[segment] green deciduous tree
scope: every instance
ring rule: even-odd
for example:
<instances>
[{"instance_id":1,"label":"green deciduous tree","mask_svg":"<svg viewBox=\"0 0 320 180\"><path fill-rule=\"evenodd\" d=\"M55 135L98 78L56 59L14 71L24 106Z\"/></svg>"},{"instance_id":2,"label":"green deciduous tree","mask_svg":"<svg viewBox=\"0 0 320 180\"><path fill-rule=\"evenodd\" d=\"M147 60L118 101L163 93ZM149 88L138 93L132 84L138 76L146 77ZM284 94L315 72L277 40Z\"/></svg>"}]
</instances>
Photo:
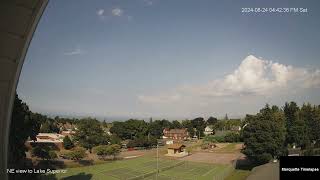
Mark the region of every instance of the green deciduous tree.
<instances>
[{"instance_id":1,"label":"green deciduous tree","mask_svg":"<svg viewBox=\"0 0 320 180\"><path fill-rule=\"evenodd\" d=\"M210 116L212 117L209 117L206 123L208 124L206 125L215 125L218 121L218 119L214 117Z\"/></svg>"},{"instance_id":2,"label":"green deciduous tree","mask_svg":"<svg viewBox=\"0 0 320 180\"><path fill-rule=\"evenodd\" d=\"M300 111L299 116L300 119L305 122L307 130L307 134L308 138L312 143L320 140L320 119L319 106L313 106L312 108L311 104L307 103L309 104L303 104Z\"/></svg>"},{"instance_id":3,"label":"green deciduous tree","mask_svg":"<svg viewBox=\"0 0 320 180\"><path fill-rule=\"evenodd\" d=\"M112 156L113 158L113 159L120 153L121 147L121 146L117 144L114 144L110 145L102 145L94 147L93 150L101 159L105 159L108 156Z\"/></svg>"},{"instance_id":4,"label":"green deciduous tree","mask_svg":"<svg viewBox=\"0 0 320 180\"><path fill-rule=\"evenodd\" d=\"M50 148L49 146L35 146L37 147L33 147L31 152L33 156L40 157L38 158L45 159L51 159L50 154L49 156Z\"/></svg>"},{"instance_id":5,"label":"green deciduous tree","mask_svg":"<svg viewBox=\"0 0 320 180\"><path fill-rule=\"evenodd\" d=\"M104 159L109 155L108 149L108 145L101 145L97 146L93 148L93 152L96 153L99 158Z\"/></svg>"},{"instance_id":6,"label":"green deciduous tree","mask_svg":"<svg viewBox=\"0 0 320 180\"><path fill-rule=\"evenodd\" d=\"M124 122L114 122L112 127L110 128L110 132L113 134L115 134L122 139L132 139L136 136L143 135L148 135L149 131L149 129L148 124L143 120L139 120L131 119Z\"/></svg>"},{"instance_id":7,"label":"green deciduous tree","mask_svg":"<svg viewBox=\"0 0 320 180\"><path fill-rule=\"evenodd\" d=\"M197 118L196 118L192 120L191 121L193 128L195 128L197 132L196 131L197 135L197 136L201 135L199 136L204 137L204 132L206 125L206 123L204 119L205 118L199 117Z\"/></svg>"},{"instance_id":8,"label":"green deciduous tree","mask_svg":"<svg viewBox=\"0 0 320 180\"><path fill-rule=\"evenodd\" d=\"M185 129L186 127L190 137L193 137L195 134L195 132L193 124L191 120L184 120L183 122L182 120L182 125Z\"/></svg>"},{"instance_id":9,"label":"green deciduous tree","mask_svg":"<svg viewBox=\"0 0 320 180\"><path fill-rule=\"evenodd\" d=\"M299 108L295 102L291 102L289 103L285 103L285 105L283 108L284 113L286 122L286 128L287 132L286 137L286 144L294 144L301 147L305 148L308 143L309 145L309 142L307 132L307 127L305 121L300 112Z\"/></svg>"},{"instance_id":10,"label":"green deciduous tree","mask_svg":"<svg viewBox=\"0 0 320 180\"><path fill-rule=\"evenodd\" d=\"M182 126L180 122L176 120L175 120L173 121L172 122L172 126L174 129L178 129L182 128Z\"/></svg>"},{"instance_id":11,"label":"green deciduous tree","mask_svg":"<svg viewBox=\"0 0 320 180\"><path fill-rule=\"evenodd\" d=\"M100 125L100 123L99 121L95 119L94 119L89 118L80 120L77 126L78 130L76 132L73 139L78 142L81 146L89 150L90 154L92 148L99 145L108 144L109 140L109 136L105 133Z\"/></svg>"},{"instance_id":12,"label":"green deciduous tree","mask_svg":"<svg viewBox=\"0 0 320 180\"><path fill-rule=\"evenodd\" d=\"M68 137L70 136L65 136L63 140L63 145L65 149L70 149L74 147L74 145L70 138Z\"/></svg>"},{"instance_id":13,"label":"green deciduous tree","mask_svg":"<svg viewBox=\"0 0 320 180\"><path fill-rule=\"evenodd\" d=\"M86 158L86 152L85 148L79 147L75 147L75 148L71 150L73 151L69 151L66 155L69 159L76 160L80 160L84 158L85 156Z\"/></svg>"},{"instance_id":14,"label":"green deciduous tree","mask_svg":"<svg viewBox=\"0 0 320 180\"><path fill-rule=\"evenodd\" d=\"M9 162L9 167L15 167L20 163L22 163L24 158L25 158L25 153L27 150L26 146L25 148L25 143L28 138L32 140L36 140L36 136L38 133L40 128L40 124L37 120L36 116L29 109L28 105L20 100L17 94L16 94L13 107L12 118L10 127L9 144L9 158L8 156Z\"/></svg>"},{"instance_id":15,"label":"green deciduous tree","mask_svg":"<svg viewBox=\"0 0 320 180\"><path fill-rule=\"evenodd\" d=\"M274 106L271 108L267 105L256 115L250 117L250 121L243 131L243 136L245 147L243 153L247 155L250 159L254 160L256 163L261 164L265 163L272 159L285 154L285 144L284 146L285 138L285 119L284 114L278 107Z\"/></svg>"}]
</instances>

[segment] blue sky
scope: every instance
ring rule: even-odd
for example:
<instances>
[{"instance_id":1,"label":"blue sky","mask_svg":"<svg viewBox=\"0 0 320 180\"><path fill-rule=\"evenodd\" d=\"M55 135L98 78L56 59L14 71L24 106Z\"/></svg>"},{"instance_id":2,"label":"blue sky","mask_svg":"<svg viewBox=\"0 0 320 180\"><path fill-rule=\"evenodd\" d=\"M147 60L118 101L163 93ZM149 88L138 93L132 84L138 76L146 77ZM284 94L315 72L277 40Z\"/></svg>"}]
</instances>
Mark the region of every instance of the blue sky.
<instances>
[{"instance_id":1,"label":"blue sky","mask_svg":"<svg viewBox=\"0 0 320 180\"><path fill-rule=\"evenodd\" d=\"M18 86L18 93L29 105L33 111L50 114L87 115L111 118L167 118L171 119L215 116L220 117L227 113L231 116L237 117L256 112L266 103L281 105L286 101L309 102L320 105L319 89L320 81L320 47L320 12L318 8L320 3L316 1L248 1L239 1L150 0L76 1L50 0L36 31L28 52ZM240 13L243 7L289 7L308 8L308 13Z\"/></svg>"}]
</instances>

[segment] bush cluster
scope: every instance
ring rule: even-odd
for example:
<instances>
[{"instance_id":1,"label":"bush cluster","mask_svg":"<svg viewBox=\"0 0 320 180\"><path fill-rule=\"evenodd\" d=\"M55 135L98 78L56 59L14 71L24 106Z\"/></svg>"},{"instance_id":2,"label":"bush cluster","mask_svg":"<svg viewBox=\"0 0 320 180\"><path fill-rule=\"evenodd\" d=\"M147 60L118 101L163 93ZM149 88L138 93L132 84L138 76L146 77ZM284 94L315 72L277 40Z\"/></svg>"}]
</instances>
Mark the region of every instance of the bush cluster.
<instances>
[{"instance_id":1,"label":"bush cluster","mask_svg":"<svg viewBox=\"0 0 320 180\"><path fill-rule=\"evenodd\" d=\"M240 142L241 140L240 136L239 134L234 132L231 132L223 136L218 136L210 135L212 136L207 136L203 139L207 142L210 142L215 143L220 142L218 143L223 142Z\"/></svg>"},{"instance_id":2,"label":"bush cluster","mask_svg":"<svg viewBox=\"0 0 320 180\"><path fill-rule=\"evenodd\" d=\"M74 160L80 160L84 158L85 156L86 158L86 149L81 147L76 147L71 150L67 150L61 151L60 155L62 158Z\"/></svg>"}]
</instances>

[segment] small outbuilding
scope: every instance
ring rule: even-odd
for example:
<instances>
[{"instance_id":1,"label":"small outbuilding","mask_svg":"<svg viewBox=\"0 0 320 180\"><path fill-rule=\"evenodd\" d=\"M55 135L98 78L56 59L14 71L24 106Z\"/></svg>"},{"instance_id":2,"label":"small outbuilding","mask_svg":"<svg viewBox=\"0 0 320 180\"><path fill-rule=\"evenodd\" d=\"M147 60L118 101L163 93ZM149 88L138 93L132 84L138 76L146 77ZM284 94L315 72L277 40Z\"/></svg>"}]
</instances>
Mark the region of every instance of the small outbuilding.
<instances>
[{"instance_id":1,"label":"small outbuilding","mask_svg":"<svg viewBox=\"0 0 320 180\"><path fill-rule=\"evenodd\" d=\"M185 150L185 148L186 146L182 144L178 144L178 143L176 144L169 144L167 150L168 150L168 154L166 154L167 156L182 157L187 156L188 154Z\"/></svg>"}]
</instances>

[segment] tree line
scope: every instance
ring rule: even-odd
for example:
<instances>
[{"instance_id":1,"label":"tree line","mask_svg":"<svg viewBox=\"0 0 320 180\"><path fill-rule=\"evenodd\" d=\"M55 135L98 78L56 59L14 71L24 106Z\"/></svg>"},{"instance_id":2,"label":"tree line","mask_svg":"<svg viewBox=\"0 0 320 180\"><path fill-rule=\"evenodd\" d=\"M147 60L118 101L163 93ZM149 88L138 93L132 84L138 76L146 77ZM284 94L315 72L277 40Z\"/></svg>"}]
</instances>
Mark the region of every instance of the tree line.
<instances>
[{"instance_id":1,"label":"tree line","mask_svg":"<svg viewBox=\"0 0 320 180\"><path fill-rule=\"evenodd\" d=\"M243 123L244 127L242 133L242 138L243 138L245 147L243 151L250 159L259 164L262 164L279 157L288 154L288 148L299 147L303 150L320 147L320 105L303 104L300 108L295 102L285 103L285 105L281 108L274 106L269 106L268 104L255 115L247 115Z\"/></svg>"}]
</instances>

